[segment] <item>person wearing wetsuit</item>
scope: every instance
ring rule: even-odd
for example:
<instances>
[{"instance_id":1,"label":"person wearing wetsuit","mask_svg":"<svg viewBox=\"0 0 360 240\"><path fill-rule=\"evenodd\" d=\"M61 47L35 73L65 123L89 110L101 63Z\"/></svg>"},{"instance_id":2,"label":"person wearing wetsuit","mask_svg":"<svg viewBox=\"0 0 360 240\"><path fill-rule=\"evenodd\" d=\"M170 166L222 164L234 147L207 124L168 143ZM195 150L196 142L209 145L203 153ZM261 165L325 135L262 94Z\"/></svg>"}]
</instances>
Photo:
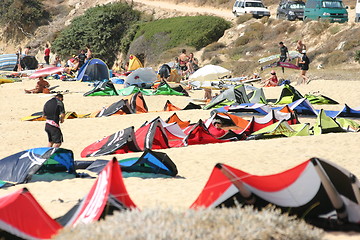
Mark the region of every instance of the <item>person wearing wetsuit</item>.
<instances>
[{"instance_id":1,"label":"person wearing wetsuit","mask_svg":"<svg viewBox=\"0 0 360 240\"><path fill-rule=\"evenodd\" d=\"M58 93L55 97L47 101L44 106L43 110L43 114L46 118L45 131L47 132L48 136L48 140L49 142L48 147L60 147L63 141L63 136L60 127L60 123L63 123L64 121L65 114L65 110L63 102L63 95Z\"/></svg>"},{"instance_id":2,"label":"person wearing wetsuit","mask_svg":"<svg viewBox=\"0 0 360 240\"><path fill-rule=\"evenodd\" d=\"M279 62L285 62L287 59L289 54L288 49L284 44L283 42L279 42L280 50L280 57ZM284 67L282 67L282 71L284 74Z\"/></svg>"}]
</instances>

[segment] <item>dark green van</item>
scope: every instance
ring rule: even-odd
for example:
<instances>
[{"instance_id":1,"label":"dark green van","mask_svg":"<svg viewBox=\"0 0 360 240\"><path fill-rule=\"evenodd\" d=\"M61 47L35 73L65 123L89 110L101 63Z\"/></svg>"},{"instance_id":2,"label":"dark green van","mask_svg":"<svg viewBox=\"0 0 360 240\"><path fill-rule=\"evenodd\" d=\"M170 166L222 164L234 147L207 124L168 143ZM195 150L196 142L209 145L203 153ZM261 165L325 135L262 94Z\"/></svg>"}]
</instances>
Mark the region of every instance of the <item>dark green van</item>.
<instances>
[{"instance_id":1,"label":"dark green van","mask_svg":"<svg viewBox=\"0 0 360 240\"><path fill-rule=\"evenodd\" d=\"M307 0L304 11L304 20L308 19L317 20L330 20L330 22L336 22L343 23L348 21L348 16L347 7L344 7L343 2L340 0Z\"/></svg>"}]
</instances>

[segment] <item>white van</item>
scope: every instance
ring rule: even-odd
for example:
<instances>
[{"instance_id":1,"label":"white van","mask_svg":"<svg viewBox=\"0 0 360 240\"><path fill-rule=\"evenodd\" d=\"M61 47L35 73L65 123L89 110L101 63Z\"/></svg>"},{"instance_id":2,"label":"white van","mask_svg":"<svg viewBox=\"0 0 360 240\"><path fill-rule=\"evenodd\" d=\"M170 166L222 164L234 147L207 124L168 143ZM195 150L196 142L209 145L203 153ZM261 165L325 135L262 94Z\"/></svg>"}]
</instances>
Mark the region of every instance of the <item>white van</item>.
<instances>
[{"instance_id":1,"label":"white van","mask_svg":"<svg viewBox=\"0 0 360 240\"><path fill-rule=\"evenodd\" d=\"M236 17L247 13L251 14L256 18L261 18L265 16L270 16L270 12L263 4L261 0L236 0L233 6L233 10L232 11L233 13Z\"/></svg>"},{"instance_id":2,"label":"white van","mask_svg":"<svg viewBox=\"0 0 360 240\"><path fill-rule=\"evenodd\" d=\"M356 9L355 22L360 22L360 0L357 0L356 3Z\"/></svg>"}]
</instances>

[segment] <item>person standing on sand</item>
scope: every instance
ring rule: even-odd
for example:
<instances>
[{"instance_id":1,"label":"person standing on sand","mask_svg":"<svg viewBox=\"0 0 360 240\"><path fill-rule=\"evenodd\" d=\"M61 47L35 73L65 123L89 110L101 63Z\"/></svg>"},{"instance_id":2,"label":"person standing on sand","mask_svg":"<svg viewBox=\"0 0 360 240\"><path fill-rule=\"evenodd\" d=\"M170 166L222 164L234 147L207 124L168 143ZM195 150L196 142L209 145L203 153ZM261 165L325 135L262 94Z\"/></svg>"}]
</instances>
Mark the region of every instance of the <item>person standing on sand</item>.
<instances>
[{"instance_id":1,"label":"person standing on sand","mask_svg":"<svg viewBox=\"0 0 360 240\"><path fill-rule=\"evenodd\" d=\"M303 41L299 40L298 41L296 47L296 51L299 51L297 52L302 53L303 50L306 50L306 45L301 42Z\"/></svg>"},{"instance_id":2,"label":"person standing on sand","mask_svg":"<svg viewBox=\"0 0 360 240\"><path fill-rule=\"evenodd\" d=\"M50 57L50 53L51 51L48 44L45 44L44 57L45 63L48 65L50 65L50 61L49 63Z\"/></svg>"},{"instance_id":3,"label":"person standing on sand","mask_svg":"<svg viewBox=\"0 0 360 240\"><path fill-rule=\"evenodd\" d=\"M181 75L184 76L188 71L189 70L187 64L188 66L189 58L186 53L186 49L182 49L181 52L181 53L178 58L179 62L179 66L181 71Z\"/></svg>"},{"instance_id":4,"label":"person standing on sand","mask_svg":"<svg viewBox=\"0 0 360 240\"><path fill-rule=\"evenodd\" d=\"M285 62L289 56L288 48L285 46L283 42L279 42L280 51L280 55L279 62ZM284 74L284 67L282 67L282 71Z\"/></svg>"},{"instance_id":5,"label":"person standing on sand","mask_svg":"<svg viewBox=\"0 0 360 240\"><path fill-rule=\"evenodd\" d=\"M48 147L60 147L63 141L63 136L60 127L60 123L64 123L65 114L65 110L63 102L63 95L58 93L55 97L47 101L44 106L43 110L43 114L46 119L45 130L48 136Z\"/></svg>"},{"instance_id":6,"label":"person standing on sand","mask_svg":"<svg viewBox=\"0 0 360 240\"><path fill-rule=\"evenodd\" d=\"M91 48L90 50L90 45L86 45L87 52L86 55L86 61L88 61L93 58Z\"/></svg>"},{"instance_id":7,"label":"person standing on sand","mask_svg":"<svg viewBox=\"0 0 360 240\"><path fill-rule=\"evenodd\" d=\"M18 51L16 52L17 58L16 67L15 65L14 71L22 71L21 63L22 55L22 48L20 47L18 47Z\"/></svg>"},{"instance_id":8,"label":"person standing on sand","mask_svg":"<svg viewBox=\"0 0 360 240\"><path fill-rule=\"evenodd\" d=\"M85 50L81 49L79 56L78 54L79 64L79 68L81 68L84 64L87 57L85 53Z\"/></svg>"},{"instance_id":9,"label":"person standing on sand","mask_svg":"<svg viewBox=\"0 0 360 240\"><path fill-rule=\"evenodd\" d=\"M309 80L306 74L309 69L309 65L310 61L306 54L306 50L302 50L302 56L300 60L299 58L298 66L300 67L301 71L302 83L304 84L308 84L309 82Z\"/></svg>"},{"instance_id":10,"label":"person standing on sand","mask_svg":"<svg viewBox=\"0 0 360 240\"><path fill-rule=\"evenodd\" d=\"M27 56L30 54L31 47L30 46L26 46L28 47L25 47L24 51L24 55Z\"/></svg>"}]
</instances>

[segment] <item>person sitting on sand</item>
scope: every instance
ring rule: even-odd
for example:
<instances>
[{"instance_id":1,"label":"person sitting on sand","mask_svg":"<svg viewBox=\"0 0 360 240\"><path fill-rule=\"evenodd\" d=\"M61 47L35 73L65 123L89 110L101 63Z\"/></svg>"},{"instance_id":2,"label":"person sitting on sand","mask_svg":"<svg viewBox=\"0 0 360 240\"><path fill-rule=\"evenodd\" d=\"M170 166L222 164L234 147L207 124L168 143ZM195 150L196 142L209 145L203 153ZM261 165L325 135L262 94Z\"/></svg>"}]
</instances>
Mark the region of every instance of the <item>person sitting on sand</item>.
<instances>
[{"instance_id":1,"label":"person sitting on sand","mask_svg":"<svg viewBox=\"0 0 360 240\"><path fill-rule=\"evenodd\" d=\"M226 134L226 132L223 128L222 130L222 123L220 119L214 119L212 123L209 127L208 129L209 131L214 137L219 138Z\"/></svg>"},{"instance_id":2,"label":"person sitting on sand","mask_svg":"<svg viewBox=\"0 0 360 240\"><path fill-rule=\"evenodd\" d=\"M261 83L263 87L271 87L278 86L278 79L276 75L276 73L273 69L271 72L271 77L265 80L260 82L260 85Z\"/></svg>"},{"instance_id":3,"label":"person sitting on sand","mask_svg":"<svg viewBox=\"0 0 360 240\"><path fill-rule=\"evenodd\" d=\"M69 60L68 63L68 67L65 68L65 72L69 74L74 74L79 68L79 60L77 56L75 57L74 58Z\"/></svg>"},{"instance_id":4,"label":"person sitting on sand","mask_svg":"<svg viewBox=\"0 0 360 240\"><path fill-rule=\"evenodd\" d=\"M56 67L61 67L61 61L60 56L56 56L54 61L52 65Z\"/></svg>"},{"instance_id":5,"label":"person sitting on sand","mask_svg":"<svg viewBox=\"0 0 360 240\"><path fill-rule=\"evenodd\" d=\"M45 81L43 77L39 77L39 80L36 85L35 89L29 90L25 90L25 93L50 93L49 89L50 85L47 81Z\"/></svg>"},{"instance_id":6,"label":"person sitting on sand","mask_svg":"<svg viewBox=\"0 0 360 240\"><path fill-rule=\"evenodd\" d=\"M44 68L44 64L40 63L38 66L37 70L43 69Z\"/></svg>"},{"instance_id":7,"label":"person sitting on sand","mask_svg":"<svg viewBox=\"0 0 360 240\"><path fill-rule=\"evenodd\" d=\"M163 64L160 68L158 72L160 78L160 82L167 81L170 76L171 72L171 69L169 65L167 64Z\"/></svg>"},{"instance_id":8,"label":"person sitting on sand","mask_svg":"<svg viewBox=\"0 0 360 240\"><path fill-rule=\"evenodd\" d=\"M204 88L204 100L205 98L206 102L210 102L212 99L212 89L210 88Z\"/></svg>"}]
</instances>

